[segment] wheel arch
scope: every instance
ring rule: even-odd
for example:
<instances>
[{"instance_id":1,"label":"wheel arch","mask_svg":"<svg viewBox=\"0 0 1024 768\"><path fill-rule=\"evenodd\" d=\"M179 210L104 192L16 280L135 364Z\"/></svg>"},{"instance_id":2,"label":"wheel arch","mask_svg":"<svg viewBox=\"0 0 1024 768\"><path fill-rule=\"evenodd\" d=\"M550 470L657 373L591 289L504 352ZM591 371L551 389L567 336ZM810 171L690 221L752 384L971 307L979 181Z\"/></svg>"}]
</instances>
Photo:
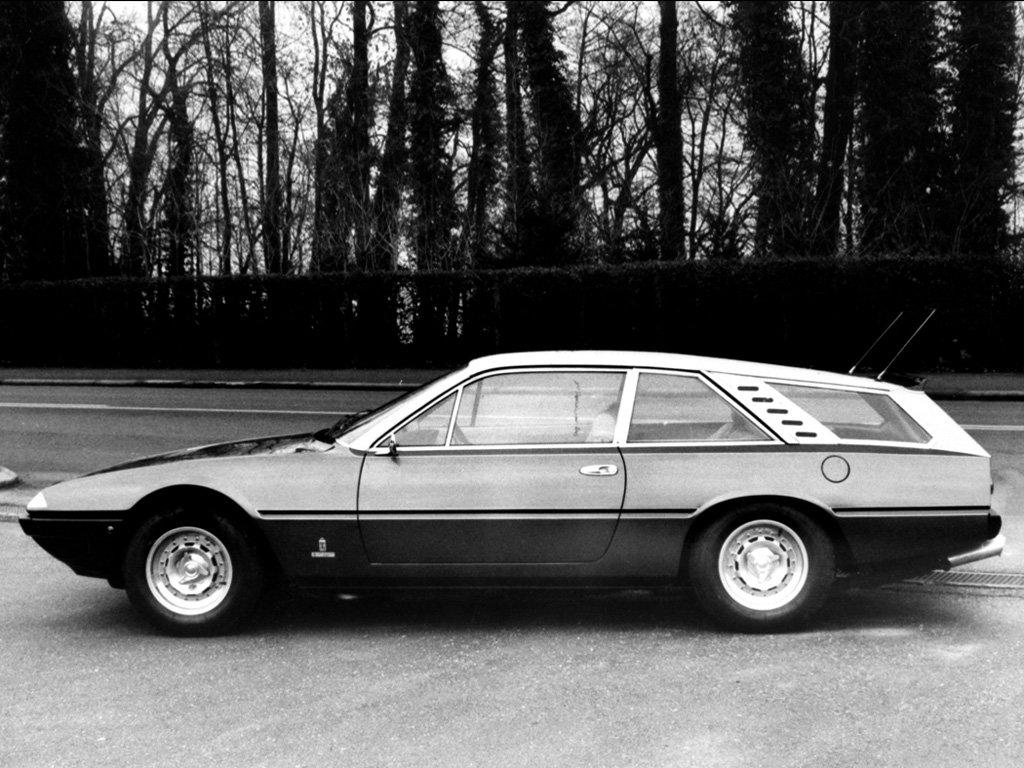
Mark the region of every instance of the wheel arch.
<instances>
[{"instance_id":1,"label":"wheel arch","mask_svg":"<svg viewBox=\"0 0 1024 768\"><path fill-rule=\"evenodd\" d=\"M207 486L191 484L181 484L161 488L151 492L139 499L131 508L126 516L118 538L117 557L119 574L123 566L129 544L143 524L152 514L170 505L200 502L215 507L223 514L228 517L251 537L264 564L275 577L281 575L281 567L254 514L245 502L222 490Z\"/></svg>"},{"instance_id":2,"label":"wheel arch","mask_svg":"<svg viewBox=\"0 0 1024 768\"><path fill-rule=\"evenodd\" d=\"M770 503L788 507L804 514L820 526L832 542L834 546L837 569L844 572L851 572L857 568L849 543L833 511L826 505L812 499L777 493L762 493L716 499L699 508L695 513L684 539L679 572L681 578L685 578L687 567L694 544L708 526L721 515L736 509L757 504Z\"/></svg>"}]
</instances>

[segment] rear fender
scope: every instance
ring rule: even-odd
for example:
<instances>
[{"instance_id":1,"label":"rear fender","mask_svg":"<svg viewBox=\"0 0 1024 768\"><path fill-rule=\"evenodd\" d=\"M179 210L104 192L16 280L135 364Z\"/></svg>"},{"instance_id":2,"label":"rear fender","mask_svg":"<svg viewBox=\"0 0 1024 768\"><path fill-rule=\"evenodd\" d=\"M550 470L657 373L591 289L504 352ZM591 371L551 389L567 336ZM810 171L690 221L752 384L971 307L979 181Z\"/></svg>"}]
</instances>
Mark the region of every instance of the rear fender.
<instances>
[{"instance_id":1,"label":"rear fender","mask_svg":"<svg viewBox=\"0 0 1024 768\"><path fill-rule=\"evenodd\" d=\"M801 511L821 526L834 544L836 557L837 568L842 571L849 571L855 568L853 556L848 542L841 529L834 513L830 507L819 500L809 496L771 492L760 493L725 494L709 501L700 507L695 513L684 540L681 574L685 574L685 564L688 560L691 548L707 526L723 513L738 507L761 503L771 503L783 505Z\"/></svg>"}]
</instances>

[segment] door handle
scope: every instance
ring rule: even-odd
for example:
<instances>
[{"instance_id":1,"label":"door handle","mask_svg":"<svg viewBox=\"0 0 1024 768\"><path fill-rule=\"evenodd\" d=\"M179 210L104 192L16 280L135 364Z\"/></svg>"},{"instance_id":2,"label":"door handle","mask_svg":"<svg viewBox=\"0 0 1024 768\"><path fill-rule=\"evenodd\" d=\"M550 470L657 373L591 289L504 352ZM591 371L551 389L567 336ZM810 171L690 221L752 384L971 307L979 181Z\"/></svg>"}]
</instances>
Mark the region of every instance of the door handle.
<instances>
[{"instance_id":1,"label":"door handle","mask_svg":"<svg viewBox=\"0 0 1024 768\"><path fill-rule=\"evenodd\" d=\"M585 466L580 469L580 474L588 476L611 476L616 475L618 471L618 466L611 464L601 464L599 465L593 465Z\"/></svg>"}]
</instances>

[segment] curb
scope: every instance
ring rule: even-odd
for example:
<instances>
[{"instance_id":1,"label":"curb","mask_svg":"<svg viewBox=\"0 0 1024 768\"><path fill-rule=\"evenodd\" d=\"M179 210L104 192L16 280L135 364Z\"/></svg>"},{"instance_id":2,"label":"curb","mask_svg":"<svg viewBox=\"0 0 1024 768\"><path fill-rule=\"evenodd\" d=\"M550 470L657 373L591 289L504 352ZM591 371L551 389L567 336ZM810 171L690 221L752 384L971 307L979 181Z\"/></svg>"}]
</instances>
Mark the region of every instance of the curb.
<instances>
[{"instance_id":1,"label":"curb","mask_svg":"<svg viewBox=\"0 0 1024 768\"><path fill-rule=\"evenodd\" d=\"M931 392L925 391L931 399L938 401L979 401L1002 402L1013 402L1024 401L1024 391L974 391L970 390L960 391L943 391Z\"/></svg>"},{"instance_id":2,"label":"curb","mask_svg":"<svg viewBox=\"0 0 1024 768\"><path fill-rule=\"evenodd\" d=\"M15 485L19 480L17 475L10 470L0 466L0 488L6 488Z\"/></svg>"},{"instance_id":3,"label":"curb","mask_svg":"<svg viewBox=\"0 0 1024 768\"><path fill-rule=\"evenodd\" d=\"M405 392L421 385L423 381L321 381L299 380L231 380L209 379L87 379L52 378L9 378L0 380L0 386L16 386L109 387L134 387L196 389L236 389L350 391L372 391ZM929 391L926 386L925 391L934 401L961 401L1024 402L1024 390L962 390L950 389Z\"/></svg>"},{"instance_id":4,"label":"curb","mask_svg":"<svg viewBox=\"0 0 1024 768\"><path fill-rule=\"evenodd\" d=\"M54 379L31 378L27 379L0 379L0 386L41 386L99 387L197 388L272 389L327 390L372 391L393 391L404 392L419 386L421 382L325 382L303 381L258 381L159 379Z\"/></svg>"}]
</instances>

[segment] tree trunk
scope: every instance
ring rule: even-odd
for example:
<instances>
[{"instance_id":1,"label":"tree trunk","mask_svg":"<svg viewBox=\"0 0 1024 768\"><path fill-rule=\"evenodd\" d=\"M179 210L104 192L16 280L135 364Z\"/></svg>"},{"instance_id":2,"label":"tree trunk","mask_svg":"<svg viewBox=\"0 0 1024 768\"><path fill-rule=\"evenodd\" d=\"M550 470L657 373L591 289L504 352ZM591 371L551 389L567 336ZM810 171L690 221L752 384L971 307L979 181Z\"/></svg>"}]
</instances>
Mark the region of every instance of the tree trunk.
<instances>
[{"instance_id":1,"label":"tree trunk","mask_svg":"<svg viewBox=\"0 0 1024 768\"><path fill-rule=\"evenodd\" d=\"M219 259L219 275L231 275L231 251L233 243L233 219L230 209L230 197L228 171L229 157L226 132L221 120L219 101L220 95L214 72L214 62L209 13L208 7L202 4L199 15L204 49L209 106L214 132L214 141L216 154L217 180L220 205L222 212L222 229Z\"/></svg>"},{"instance_id":2,"label":"tree trunk","mask_svg":"<svg viewBox=\"0 0 1024 768\"><path fill-rule=\"evenodd\" d=\"M86 174L86 220L87 273L91 276L104 276L111 273L110 232L104 162L101 137L102 125L102 116L98 100L98 86L96 68L96 43L97 29L91 0L82 0L77 57L79 83L78 88L82 106L82 118L84 130Z\"/></svg>"},{"instance_id":3,"label":"tree trunk","mask_svg":"<svg viewBox=\"0 0 1024 768\"><path fill-rule=\"evenodd\" d=\"M414 211L413 230L417 265L421 268L452 268L452 232L456 223L453 177L448 151L451 128L450 113L452 91L443 55L441 11L437 0L418 0L410 17L410 45L413 63L409 97L411 198Z\"/></svg>"},{"instance_id":4,"label":"tree trunk","mask_svg":"<svg viewBox=\"0 0 1024 768\"><path fill-rule=\"evenodd\" d=\"M284 273L289 270L283 255L281 240L281 222L282 194L280 176L280 142L278 108L277 64L276 50L274 0L259 0L259 11L262 52L262 69L266 116L265 140L266 144L266 175L263 218L263 233L264 257L267 270L272 273Z\"/></svg>"},{"instance_id":5,"label":"tree trunk","mask_svg":"<svg viewBox=\"0 0 1024 768\"><path fill-rule=\"evenodd\" d=\"M241 156L241 144L238 126L236 97L233 80L234 76L233 58L230 44L226 39L223 51L225 66L225 92L227 129L231 140L229 155L234 164L238 183L238 195L241 208L240 215L246 238L246 247L245 258L241 260L239 270L241 274L246 274L255 270L257 234L254 230L244 167Z\"/></svg>"},{"instance_id":6,"label":"tree trunk","mask_svg":"<svg viewBox=\"0 0 1024 768\"><path fill-rule=\"evenodd\" d=\"M506 0L506 19L504 37L505 68L506 142L508 158L508 166L506 178L506 217L505 224L506 236L514 260L519 261L523 259L522 249L523 223L531 195L530 168L529 158L526 148L526 132L522 101L521 66L518 43L520 20L516 0Z\"/></svg>"},{"instance_id":7,"label":"tree trunk","mask_svg":"<svg viewBox=\"0 0 1024 768\"><path fill-rule=\"evenodd\" d=\"M374 221L371 269L381 270L394 268L399 249L401 202L402 191L405 185L405 175L407 154L405 135L408 123L406 95L405 91L410 61L410 51L407 27L408 2L404 0L394 0L395 45L396 51L393 65L387 129L380 165L377 189L373 206Z\"/></svg>"},{"instance_id":8,"label":"tree trunk","mask_svg":"<svg viewBox=\"0 0 1024 768\"><path fill-rule=\"evenodd\" d=\"M135 277L148 275L150 266L149 259L149 239L146 229L143 207L146 195L148 180L155 152L155 147L150 133L157 115L156 105L149 100L152 90L151 78L154 65L153 34L159 19L153 16L153 2L148 2L147 7L147 28L142 45L142 70L138 89L137 118L128 165L128 186L122 216L124 225L121 255L121 269L125 275ZM159 15L167 11L162 5L158 10Z\"/></svg>"},{"instance_id":9,"label":"tree trunk","mask_svg":"<svg viewBox=\"0 0 1024 768\"><path fill-rule=\"evenodd\" d=\"M352 115L351 177L349 181L353 207L355 228L354 247L356 263L364 269L370 267L370 223L370 114L368 32L366 19L368 4L367 0L354 0L352 6L353 28L353 68L348 91L348 108Z\"/></svg>"},{"instance_id":10,"label":"tree trunk","mask_svg":"<svg viewBox=\"0 0 1024 768\"><path fill-rule=\"evenodd\" d=\"M497 172L497 154L499 150L499 122L495 75L495 58L501 41L496 23L482 0L476 0L474 6L481 28L480 38L478 44L474 99L470 118L472 143L467 174L467 197L465 235L467 261L478 266L486 250L488 223L488 205Z\"/></svg>"},{"instance_id":11,"label":"tree trunk","mask_svg":"<svg viewBox=\"0 0 1024 768\"><path fill-rule=\"evenodd\" d=\"M313 47L312 70L312 99L314 107L316 124L313 190L313 215L311 271L316 272L321 271L325 258L326 229L324 200L325 168L327 153L325 146L327 139L326 102L326 85L328 73L328 46L332 41L331 34L337 15L328 26L324 0L311 0L309 6L311 37Z\"/></svg>"},{"instance_id":12,"label":"tree trunk","mask_svg":"<svg viewBox=\"0 0 1024 768\"><path fill-rule=\"evenodd\" d=\"M822 143L818 172L813 219L811 223L814 253L821 255L834 255L839 245L841 206L844 184L844 172L846 152L853 126L856 89L856 56L860 9L860 2L830 2L829 61L825 84Z\"/></svg>"},{"instance_id":13,"label":"tree trunk","mask_svg":"<svg viewBox=\"0 0 1024 768\"><path fill-rule=\"evenodd\" d=\"M661 259L672 260L685 257L685 217L683 187L683 151L681 127L681 105L677 69L677 41L678 21L675 0L659 0L660 18L659 34L660 48L658 71L659 103L655 135L657 150L658 185L660 210Z\"/></svg>"},{"instance_id":14,"label":"tree trunk","mask_svg":"<svg viewBox=\"0 0 1024 768\"><path fill-rule=\"evenodd\" d=\"M526 249L534 263L555 266L576 261L579 255L582 210L584 205L580 184L582 132L579 115L576 111L571 90L562 68L564 56L557 47L551 11L547 2L525 2L519 0L517 9L522 49L522 70L527 82L537 157L535 185L537 204L529 234L531 241Z\"/></svg>"},{"instance_id":15,"label":"tree trunk","mask_svg":"<svg viewBox=\"0 0 1024 768\"><path fill-rule=\"evenodd\" d=\"M194 130L188 119L186 95L179 82L176 61L169 57L167 81L171 96L169 123L170 142L164 208L164 224L166 240L166 274L172 277L185 276L189 259L193 259L193 267L197 267L198 256L195 252L195 223L189 196L189 186L193 160Z\"/></svg>"}]
</instances>

